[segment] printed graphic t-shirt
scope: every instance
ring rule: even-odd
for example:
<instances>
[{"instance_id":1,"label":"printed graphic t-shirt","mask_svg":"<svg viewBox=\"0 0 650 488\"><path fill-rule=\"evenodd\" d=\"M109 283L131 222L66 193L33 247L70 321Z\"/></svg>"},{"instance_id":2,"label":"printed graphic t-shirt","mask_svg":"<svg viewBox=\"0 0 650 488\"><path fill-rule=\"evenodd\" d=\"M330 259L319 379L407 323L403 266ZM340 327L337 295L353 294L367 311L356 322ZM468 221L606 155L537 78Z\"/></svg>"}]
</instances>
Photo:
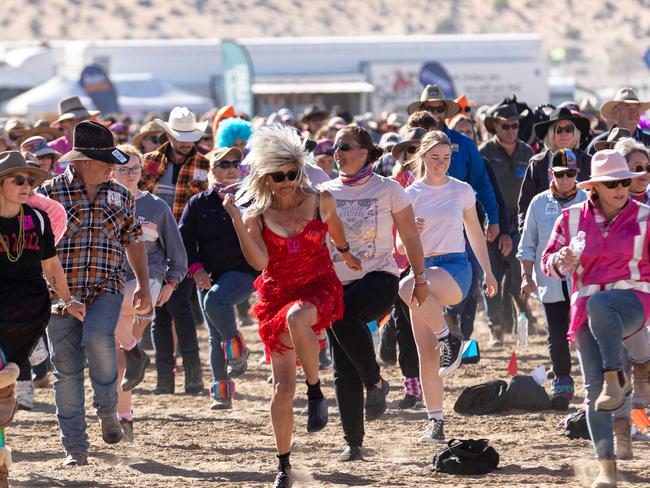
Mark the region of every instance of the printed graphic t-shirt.
<instances>
[{"instance_id":1,"label":"printed graphic t-shirt","mask_svg":"<svg viewBox=\"0 0 650 488\"><path fill-rule=\"evenodd\" d=\"M346 237L350 245L352 253L362 261L363 271L350 270L330 241L330 249L336 273L343 284L358 280L370 272L383 271L399 276L398 267L393 257L393 215L407 208L410 204L409 198L399 182L374 174L365 184L358 186L345 186L338 178L322 184L319 189L330 191L336 200L337 212L343 223Z\"/></svg>"},{"instance_id":2,"label":"printed graphic t-shirt","mask_svg":"<svg viewBox=\"0 0 650 488\"><path fill-rule=\"evenodd\" d=\"M9 261L4 246L0 246L0 275L5 281L16 280L34 282L42 282L44 278L42 272L41 261L54 257L56 253L53 234L48 216L43 212L38 212L43 221L43 232L41 232L41 221L35 210L27 205L23 205L24 217L24 229L23 252L17 262L13 263ZM0 233L12 256L16 256L19 238L19 216L11 218L0 217Z\"/></svg>"}]
</instances>

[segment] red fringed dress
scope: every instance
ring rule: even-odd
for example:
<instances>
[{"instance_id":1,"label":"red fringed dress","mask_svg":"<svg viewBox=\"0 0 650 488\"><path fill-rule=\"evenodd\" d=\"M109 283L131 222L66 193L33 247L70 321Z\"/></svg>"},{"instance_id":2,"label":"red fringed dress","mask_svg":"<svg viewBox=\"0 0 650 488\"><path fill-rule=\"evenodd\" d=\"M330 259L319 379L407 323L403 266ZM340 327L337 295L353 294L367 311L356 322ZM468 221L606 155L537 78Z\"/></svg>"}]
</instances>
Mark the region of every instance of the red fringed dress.
<instances>
[{"instance_id":1,"label":"red fringed dress","mask_svg":"<svg viewBox=\"0 0 650 488\"><path fill-rule=\"evenodd\" d=\"M324 222L316 218L307 223L301 232L289 238L281 237L264 225L263 237L269 256L268 265L254 283L258 296L258 301L252 310L259 323L259 331L268 359L271 352L282 352L292 349L279 339L280 335L288 330L286 316L289 309L296 303L309 302L317 308L318 320L312 327L317 336L343 316L343 288L334 270L326 242L328 227Z\"/></svg>"}]
</instances>

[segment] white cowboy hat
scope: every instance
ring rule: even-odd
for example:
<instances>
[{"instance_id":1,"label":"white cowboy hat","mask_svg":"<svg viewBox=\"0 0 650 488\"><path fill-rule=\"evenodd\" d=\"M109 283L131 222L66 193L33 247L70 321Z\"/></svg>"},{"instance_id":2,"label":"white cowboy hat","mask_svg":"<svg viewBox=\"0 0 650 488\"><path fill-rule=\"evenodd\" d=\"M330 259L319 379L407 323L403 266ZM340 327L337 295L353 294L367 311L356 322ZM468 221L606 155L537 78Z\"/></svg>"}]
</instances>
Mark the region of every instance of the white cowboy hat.
<instances>
[{"instance_id":1,"label":"white cowboy hat","mask_svg":"<svg viewBox=\"0 0 650 488\"><path fill-rule=\"evenodd\" d=\"M208 120L197 124L195 115L186 107L175 107L170 113L168 123L160 119L155 119L156 122L160 124L169 135L180 142L196 142L200 140L209 124Z\"/></svg>"},{"instance_id":2,"label":"white cowboy hat","mask_svg":"<svg viewBox=\"0 0 650 488\"><path fill-rule=\"evenodd\" d=\"M647 173L645 172L634 172L630 171L626 160L621 154L614 150L606 149L595 153L591 160L591 175L590 179L577 183L578 188L591 188L594 183L615 181L639 177Z\"/></svg>"}]
</instances>

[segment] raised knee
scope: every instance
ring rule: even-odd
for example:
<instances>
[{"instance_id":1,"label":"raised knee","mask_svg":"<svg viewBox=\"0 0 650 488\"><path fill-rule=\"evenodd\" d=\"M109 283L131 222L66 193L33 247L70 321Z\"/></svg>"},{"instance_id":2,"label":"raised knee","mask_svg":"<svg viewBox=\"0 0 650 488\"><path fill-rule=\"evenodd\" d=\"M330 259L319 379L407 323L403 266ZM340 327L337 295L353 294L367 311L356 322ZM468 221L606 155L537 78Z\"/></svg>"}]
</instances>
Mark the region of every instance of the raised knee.
<instances>
[{"instance_id":1,"label":"raised knee","mask_svg":"<svg viewBox=\"0 0 650 488\"><path fill-rule=\"evenodd\" d=\"M401 280L399 286L399 294L403 301L408 303L410 299L410 295L414 286L414 278L412 275L408 275Z\"/></svg>"},{"instance_id":2,"label":"raised knee","mask_svg":"<svg viewBox=\"0 0 650 488\"><path fill-rule=\"evenodd\" d=\"M301 308L291 309L287 314L287 324L290 329L294 329L303 327L307 324L309 315L307 311Z\"/></svg>"},{"instance_id":3,"label":"raised knee","mask_svg":"<svg viewBox=\"0 0 650 488\"><path fill-rule=\"evenodd\" d=\"M286 381L284 382L279 382L275 383L274 388L273 402L292 402L295 394L295 382Z\"/></svg>"}]
</instances>

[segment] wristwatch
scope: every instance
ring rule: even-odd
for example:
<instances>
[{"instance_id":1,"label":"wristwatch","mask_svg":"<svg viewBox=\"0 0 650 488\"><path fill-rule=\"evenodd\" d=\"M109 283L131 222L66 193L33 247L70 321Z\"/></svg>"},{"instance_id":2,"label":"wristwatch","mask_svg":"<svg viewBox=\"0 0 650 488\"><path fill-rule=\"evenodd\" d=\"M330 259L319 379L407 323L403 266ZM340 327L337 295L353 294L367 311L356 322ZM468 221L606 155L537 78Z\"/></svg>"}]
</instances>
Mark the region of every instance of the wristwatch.
<instances>
[{"instance_id":1,"label":"wristwatch","mask_svg":"<svg viewBox=\"0 0 650 488\"><path fill-rule=\"evenodd\" d=\"M426 272L420 272L422 273L414 274L415 281L418 282L416 281L422 282L427 281L427 277L425 273Z\"/></svg>"}]
</instances>

